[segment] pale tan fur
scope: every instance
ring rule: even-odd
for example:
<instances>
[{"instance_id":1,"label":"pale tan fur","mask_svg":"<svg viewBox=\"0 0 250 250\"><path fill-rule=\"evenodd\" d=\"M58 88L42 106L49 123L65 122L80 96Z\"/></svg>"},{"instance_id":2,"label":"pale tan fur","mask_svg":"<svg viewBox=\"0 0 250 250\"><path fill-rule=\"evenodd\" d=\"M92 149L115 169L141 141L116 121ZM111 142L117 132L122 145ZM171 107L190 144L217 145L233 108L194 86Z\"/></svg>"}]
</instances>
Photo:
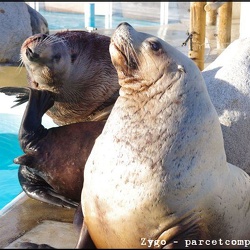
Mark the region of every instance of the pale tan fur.
<instances>
[{"instance_id":1,"label":"pale tan fur","mask_svg":"<svg viewBox=\"0 0 250 250\"><path fill-rule=\"evenodd\" d=\"M168 246L175 247L173 240L177 239L181 245L185 239L250 239L250 178L243 170L227 163L225 154L221 129L217 114L209 98L201 73L197 67L190 59L162 40L148 34L137 32L130 26L122 23L116 30L112 38L110 47L111 59L118 72L119 82L121 86L120 95L104 127L102 134L98 137L86 164L84 175L85 180L82 193L82 206L86 225L93 240L98 248L148 248L141 244L141 237L152 240L165 239ZM160 43L160 49L155 49L156 43Z\"/></svg>"}]
</instances>

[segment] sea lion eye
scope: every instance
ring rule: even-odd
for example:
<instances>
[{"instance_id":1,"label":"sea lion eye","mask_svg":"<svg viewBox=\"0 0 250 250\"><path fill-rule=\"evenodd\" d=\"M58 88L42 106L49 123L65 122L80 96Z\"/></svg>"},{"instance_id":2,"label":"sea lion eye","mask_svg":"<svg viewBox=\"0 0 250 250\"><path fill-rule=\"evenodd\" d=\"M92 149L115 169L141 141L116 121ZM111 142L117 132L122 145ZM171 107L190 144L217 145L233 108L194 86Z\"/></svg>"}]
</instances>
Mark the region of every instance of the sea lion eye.
<instances>
[{"instance_id":1,"label":"sea lion eye","mask_svg":"<svg viewBox=\"0 0 250 250\"><path fill-rule=\"evenodd\" d=\"M153 51L158 51L160 48L160 43L158 42L150 42L150 46Z\"/></svg>"},{"instance_id":2,"label":"sea lion eye","mask_svg":"<svg viewBox=\"0 0 250 250\"><path fill-rule=\"evenodd\" d=\"M78 54L72 54L71 57L71 63L74 63L75 59L76 61L77 55Z\"/></svg>"},{"instance_id":3,"label":"sea lion eye","mask_svg":"<svg viewBox=\"0 0 250 250\"><path fill-rule=\"evenodd\" d=\"M60 60L61 56L60 54L56 54L55 56L54 54L54 60L56 60L58 62Z\"/></svg>"}]
</instances>

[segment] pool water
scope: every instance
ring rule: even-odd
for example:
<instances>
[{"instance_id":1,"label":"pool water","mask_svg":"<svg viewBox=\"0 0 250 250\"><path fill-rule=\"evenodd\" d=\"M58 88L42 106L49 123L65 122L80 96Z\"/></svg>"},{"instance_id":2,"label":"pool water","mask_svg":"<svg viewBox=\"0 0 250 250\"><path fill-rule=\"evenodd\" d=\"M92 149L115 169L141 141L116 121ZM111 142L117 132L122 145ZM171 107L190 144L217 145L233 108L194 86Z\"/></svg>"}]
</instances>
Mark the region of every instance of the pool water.
<instances>
[{"instance_id":1,"label":"pool water","mask_svg":"<svg viewBox=\"0 0 250 250\"><path fill-rule=\"evenodd\" d=\"M22 118L26 105L26 103L14 108L10 108L14 103L15 97L7 96L0 92L0 209L1 209L14 198L22 191L18 178L18 170L19 166L13 163L14 158L21 156L23 152L20 147L18 137L18 133ZM53 122L49 117L45 115L42 121L43 125L48 128L51 127L56 126Z\"/></svg>"},{"instance_id":2,"label":"pool water","mask_svg":"<svg viewBox=\"0 0 250 250\"><path fill-rule=\"evenodd\" d=\"M17 195L22 191L22 190L17 177L18 165L14 164L13 161L14 158L21 155L23 153L19 145L18 134L17 136L19 125L21 121L21 115L8 114L0 113L1 120L0 125L0 184L1 190L0 197L1 195L0 204L0 210Z\"/></svg>"},{"instance_id":3,"label":"pool water","mask_svg":"<svg viewBox=\"0 0 250 250\"><path fill-rule=\"evenodd\" d=\"M47 20L50 32L51 31L55 30L76 29L85 29L85 19L84 14L74 13L73 13L51 12L43 10L39 10L39 13ZM120 23L125 21L136 27L158 26L161 23L157 22L138 20L127 18L117 15L113 15L112 18L112 28L114 28ZM95 15L95 28L100 29L104 29L105 27L105 16L103 15Z\"/></svg>"}]
</instances>

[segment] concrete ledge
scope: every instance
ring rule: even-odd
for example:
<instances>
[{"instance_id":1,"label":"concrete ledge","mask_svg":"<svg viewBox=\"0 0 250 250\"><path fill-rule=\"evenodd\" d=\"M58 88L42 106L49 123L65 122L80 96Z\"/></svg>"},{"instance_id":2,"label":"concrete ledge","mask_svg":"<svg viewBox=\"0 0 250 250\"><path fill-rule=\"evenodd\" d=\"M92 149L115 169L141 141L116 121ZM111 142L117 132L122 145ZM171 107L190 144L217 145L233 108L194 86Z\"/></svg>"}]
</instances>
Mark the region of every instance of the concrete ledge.
<instances>
[{"instance_id":1,"label":"concrete ledge","mask_svg":"<svg viewBox=\"0 0 250 250\"><path fill-rule=\"evenodd\" d=\"M24 235L29 231L33 229L39 225L44 223L44 221L51 221L58 222L54 225L56 225L61 222L64 223L68 223L72 224L72 227L68 225L71 231L69 235L72 235L73 220L75 209L62 208L35 200L32 199L22 192L19 196L1 210L0 219L0 248L4 248L9 246L10 244ZM76 238L68 238L68 236L63 238L58 238L58 243L57 247L61 248L66 246L66 242L74 246L76 243ZM44 226L38 229L37 238L41 238L45 230L43 230ZM42 243L50 245L52 240L47 237L48 241ZM56 226L57 230L61 231L60 227ZM34 238L32 242L36 243ZM77 236L77 231L74 235ZM49 224L47 222L47 229ZM63 226L64 230L65 230L65 225Z\"/></svg>"}]
</instances>

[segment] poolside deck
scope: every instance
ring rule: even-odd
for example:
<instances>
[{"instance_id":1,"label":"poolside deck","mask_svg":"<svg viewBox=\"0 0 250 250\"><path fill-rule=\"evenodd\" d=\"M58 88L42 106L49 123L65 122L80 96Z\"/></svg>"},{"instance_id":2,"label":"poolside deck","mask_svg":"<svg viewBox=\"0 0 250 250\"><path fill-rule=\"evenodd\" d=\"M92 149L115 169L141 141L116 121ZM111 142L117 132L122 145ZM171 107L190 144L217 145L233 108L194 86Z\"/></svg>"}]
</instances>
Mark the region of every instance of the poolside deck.
<instances>
[{"instance_id":1,"label":"poolside deck","mask_svg":"<svg viewBox=\"0 0 250 250\"><path fill-rule=\"evenodd\" d=\"M75 209L62 208L32 199L22 192L19 196L9 204L4 209L0 211L0 248L6 248L15 249L22 248L19 243L26 242L30 242L40 244L47 244L56 248L63 248L67 249L74 248L77 242L78 234L73 225L73 220Z\"/></svg>"}]
</instances>

